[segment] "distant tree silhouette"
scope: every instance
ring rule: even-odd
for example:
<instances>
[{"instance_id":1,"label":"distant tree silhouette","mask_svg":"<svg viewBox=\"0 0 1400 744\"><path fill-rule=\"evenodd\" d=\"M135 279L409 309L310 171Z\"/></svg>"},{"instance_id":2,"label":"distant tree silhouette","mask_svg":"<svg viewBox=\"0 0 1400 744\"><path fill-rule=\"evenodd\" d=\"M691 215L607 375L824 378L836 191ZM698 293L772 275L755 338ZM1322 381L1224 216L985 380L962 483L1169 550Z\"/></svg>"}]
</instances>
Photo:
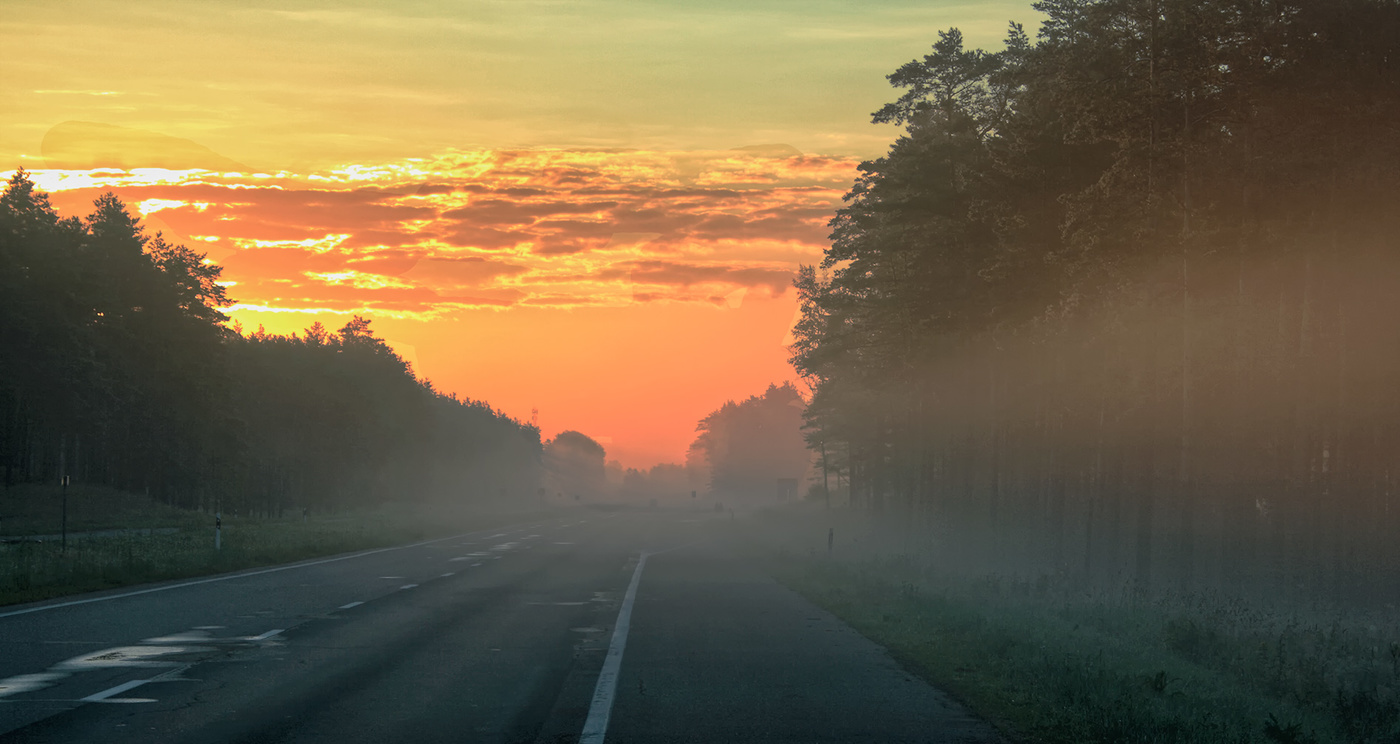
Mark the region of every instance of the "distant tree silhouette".
<instances>
[{"instance_id":1,"label":"distant tree silhouette","mask_svg":"<svg viewBox=\"0 0 1400 744\"><path fill-rule=\"evenodd\" d=\"M708 469L710 489L717 493L751 499L769 499L779 494L779 479L801 479L807 472L812 458L802 436L804 400L792 383L770 385L764 393L737 403L730 401L706 416L697 425L698 435L691 447L692 453L702 456Z\"/></svg>"},{"instance_id":2,"label":"distant tree silhouette","mask_svg":"<svg viewBox=\"0 0 1400 744\"><path fill-rule=\"evenodd\" d=\"M674 503L691 503L691 492L707 487L692 470L683 465L671 463L661 463L646 469L628 468L622 471L619 485L619 490L622 500L636 503L656 499Z\"/></svg>"},{"instance_id":3,"label":"distant tree silhouette","mask_svg":"<svg viewBox=\"0 0 1400 744\"><path fill-rule=\"evenodd\" d=\"M544 446L544 461L546 470L549 474L555 491L594 498L604 493L607 484L606 473L606 452L603 446L588 436L576 431L568 430L560 433Z\"/></svg>"}]
</instances>

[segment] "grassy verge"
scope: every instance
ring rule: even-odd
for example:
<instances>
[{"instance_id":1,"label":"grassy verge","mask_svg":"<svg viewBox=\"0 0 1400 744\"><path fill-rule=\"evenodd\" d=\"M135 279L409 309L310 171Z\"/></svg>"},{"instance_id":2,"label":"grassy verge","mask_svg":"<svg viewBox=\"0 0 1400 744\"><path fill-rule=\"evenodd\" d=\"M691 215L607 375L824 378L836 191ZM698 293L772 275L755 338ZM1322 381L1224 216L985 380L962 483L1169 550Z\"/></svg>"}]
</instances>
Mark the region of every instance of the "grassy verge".
<instances>
[{"instance_id":1,"label":"grassy verge","mask_svg":"<svg viewBox=\"0 0 1400 744\"><path fill-rule=\"evenodd\" d=\"M153 500L143 495L90 484L75 483L67 492L67 529L71 533L99 530L128 529L194 528L204 524L209 518L197 512L176 508ZM21 484L0 491L0 537L59 534L62 528L63 494L59 486L47 484Z\"/></svg>"},{"instance_id":2,"label":"grassy verge","mask_svg":"<svg viewBox=\"0 0 1400 744\"><path fill-rule=\"evenodd\" d=\"M928 567L907 559L876 559L847 563L788 556L772 558L775 573L781 580L890 650L907 668L963 700L973 710L1020 740L1052 743L1133 742L1324 744L1371 744L1400 742L1400 628L1378 628L1358 619L1338 616L1327 622L1267 616L1236 605L1165 600L1139 605L1102 598L1057 596L1029 584L994 578L979 580L930 577Z\"/></svg>"},{"instance_id":3,"label":"grassy verge","mask_svg":"<svg viewBox=\"0 0 1400 744\"><path fill-rule=\"evenodd\" d=\"M156 526L176 531L151 534L134 533L70 539L66 552L56 540L22 541L0 545L0 606L151 582L178 579L277 564L359 550L403 544L431 537L487 528L532 516L523 514L457 514L447 518L431 512L400 508L386 508L313 517L304 522L299 516L282 519L224 518L221 550L215 550L212 516L175 510L156 525L116 511L109 521L92 520L85 526L91 529Z\"/></svg>"}]
</instances>

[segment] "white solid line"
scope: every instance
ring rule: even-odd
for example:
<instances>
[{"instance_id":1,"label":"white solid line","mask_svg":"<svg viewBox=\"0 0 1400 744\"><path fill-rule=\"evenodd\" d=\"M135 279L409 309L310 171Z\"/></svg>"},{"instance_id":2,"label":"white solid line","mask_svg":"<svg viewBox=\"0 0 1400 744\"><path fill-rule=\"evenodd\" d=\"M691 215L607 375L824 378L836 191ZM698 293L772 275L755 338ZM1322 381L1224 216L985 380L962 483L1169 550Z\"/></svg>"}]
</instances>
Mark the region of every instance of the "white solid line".
<instances>
[{"instance_id":1,"label":"white solid line","mask_svg":"<svg viewBox=\"0 0 1400 744\"><path fill-rule=\"evenodd\" d=\"M130 690L147 683L150 680L141 679L130 681L88 696L81 699L81 702L98 702Z\"/></svg>"},{"instance_id":2,"label":"white solid line","mask_svg":"<svg viewBox=\"0 0 1400 744\"><path fill-rule=\"evenodd\" d=\"M482 530L405 545L376 549L334 557L233 574L212 577L111 595L61 602L0 613L0 619L61 608L136 596L192 586L231 580L342 561L385 552L408 549L478 534L488 530Z\"/></svg>"},{"instance_id":3,"label":"white solid line","mask_svg":"<svg viewBox=\"0 0 1400 744\"><path fill-rule=\"evenodd\" d=\"M419 584L405 584L398 589L402 590L406 590L416 588Z\"/></svg>"},{"instance_id":4,"label":"white solid line","mask_svg":"<svg viewBox=\"0 0 1400 744\"><path fill-rule=\"evenodd\" d=\"M283 632L286 629L274 629L259 635L251 637L250 640L255 641L259 641L266 640Z\"/></svg>"},{"instance_id":5,"label":"white solid line","mask_svg":"<svg viewBox=\"0 0 1400 744\"><path fill-rule=\"evenodd\" d=\"M579 740L579 744L603 744L615 695L621 662L630 626L630 618L640 580L648 555L645 551L640 557L629 586L625 594L604 663L597 682L587 718Z\"/></svg>"},{"instance_id":6,"label":"white solid line","mask_svg":"<svg viewBox=\"0 0 1400 744\"><path fill-rule=\"evenodd\" d=\"M364 603L361 601L354 601L341 606L337 609L346 610L362 605Z\"/></svg>"}]
</instances>

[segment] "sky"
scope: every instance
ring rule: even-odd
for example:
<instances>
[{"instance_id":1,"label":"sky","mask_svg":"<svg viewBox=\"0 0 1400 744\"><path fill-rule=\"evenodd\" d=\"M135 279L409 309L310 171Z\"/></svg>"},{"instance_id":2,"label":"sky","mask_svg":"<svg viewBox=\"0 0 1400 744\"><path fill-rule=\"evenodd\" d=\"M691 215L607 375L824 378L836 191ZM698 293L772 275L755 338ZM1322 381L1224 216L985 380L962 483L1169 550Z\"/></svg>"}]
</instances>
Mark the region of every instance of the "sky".
<instances>
[{"instance_id":1,"label":"sky","mask_svg":"<svg viewBox=\"0 0 1400 744\"><path fill-rule=\"evenodd\" d=\"M883 77L928 50L940 30L956 25L972 46L997 47L1010 19L1034 24L1027 2L752 0L458 0L454 2L6 2L0 30L0 169L27 168L63 214L86 214L96 195L113 190L156 231L224 265L234 320L246 330L293 333L319 321L335 329L359 313L438 389L485 401L522 421L536 416L546 438L568 428L590 434L627 467L682 461L697 420L718 406L794 377L785 347L797 307L790 280L798 264L820 262L831 217L863 161L883 154L898 130L870 123L870 113L897 95Z\"/></svg>"}]
</instances>

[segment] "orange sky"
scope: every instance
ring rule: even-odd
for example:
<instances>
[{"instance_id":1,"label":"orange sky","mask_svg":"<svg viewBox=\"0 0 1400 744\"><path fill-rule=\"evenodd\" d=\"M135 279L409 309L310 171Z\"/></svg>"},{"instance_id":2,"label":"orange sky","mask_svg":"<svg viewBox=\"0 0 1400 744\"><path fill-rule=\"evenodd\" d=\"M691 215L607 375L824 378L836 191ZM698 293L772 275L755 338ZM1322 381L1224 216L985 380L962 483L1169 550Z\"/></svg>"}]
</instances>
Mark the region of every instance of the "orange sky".
<instances>
[{"instance_id":1,"label":"orange sky","mask_svg":"<svg viewBox=\"0 0 1400 744\"><path fill-rule=\"evenodd\" d=\"M570 427L594 436L629 467L683 459L697 420L727 400L747 397L792 376L784 343L796 309L790 278L797 265L820 261L829 219L863 159L879 156L897 132L868 122L870 113L893 96L883 76L927 51L940 29L958 25L973 45L996 46L1009 20L1035 21L1025 2L1001 0L710 0L676 3L629 0L458 0L241 2L12 0L0 23L0 168L27 167L64 214L85 214L94 196L112 189L157 230L225 265L234 318L250 331L296 332L318 321L336 328L357 312L440 389L483 400L523 420L536 408L546 437Z\"/></svg>"}]
</instances>

